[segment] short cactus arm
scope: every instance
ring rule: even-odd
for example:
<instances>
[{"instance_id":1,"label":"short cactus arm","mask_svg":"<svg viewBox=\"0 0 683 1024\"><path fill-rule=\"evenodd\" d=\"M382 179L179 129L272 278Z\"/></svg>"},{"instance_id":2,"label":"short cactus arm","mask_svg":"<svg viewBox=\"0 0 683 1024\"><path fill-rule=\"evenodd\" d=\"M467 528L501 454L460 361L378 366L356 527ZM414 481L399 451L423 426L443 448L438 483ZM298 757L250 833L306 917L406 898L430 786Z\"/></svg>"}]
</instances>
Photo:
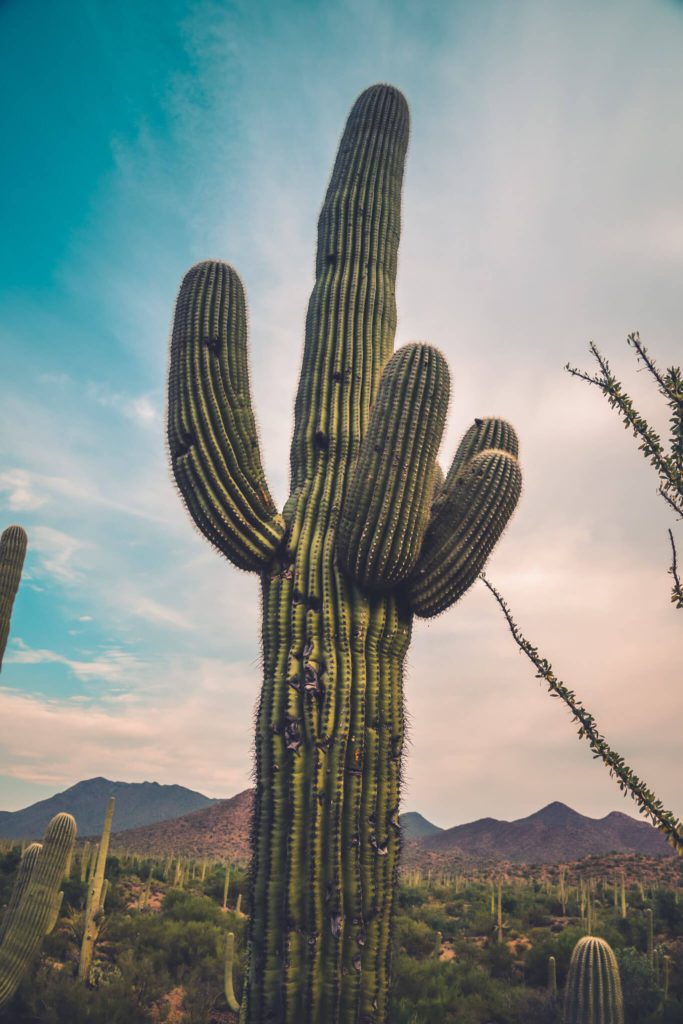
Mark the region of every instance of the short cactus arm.
<instances>
[{"instance_id":1,"label":"short cactus arm","mask_svg":"<svg viewBox=\"0 0 683 1024\"><path fill-rule=\"evenodd\" d=\"M436 472L435 460L443 431L449 396L449 377L447 365L439 351L425 344L412 344L398 350L390 360L382 376L367 432L361 445L360 454L343 504L337 544L340 563L357 584L372 589L387 589L404 580L415 568L428 522Z\"/></svg>"},{"instance_id":2,"label":"short cactus arm","mask_svg":"<svg viewBox=\"0 0 683 1024\"><path fill-rule=\"evenodd\" d=\"M463 437L443 485L436 496L422 551L415 570L406 587L406 593L411 609L419 616L430 617L440 613L458 600L475 581L516 506L521 490L521 472L517 458L518 444L514 429L503 420L483 419L476 421Z\"/></svg>"},{"instance_id":3,"label":"short cactus arm","mask_svg":"<svg viewBox=\"0 0 683 1024\"><path fill-rule=\"evenodd\" d=\"M192 268L185 276L177 300L171 347L168 436L173 473L186 505L201 533L238 567L259 572L270 562L284 534L284 522L276 511L262 469L255 421L251 405L247 359L247 336L245 298L240 278L228 264L209 260Z\"/></svg>"},{"instance_id":4,"label":"short cactus arm","mask_svg":"<svg viewBox=\"0 0 683 1024\"><path fill-rule=\"evenodd\" d=\"M14 601L19 585L27 547L27 535L23 528L17 525L13 525L5 529L0 537L0 669L9 634L11 613Z\"/></svg>"}]
</instances>

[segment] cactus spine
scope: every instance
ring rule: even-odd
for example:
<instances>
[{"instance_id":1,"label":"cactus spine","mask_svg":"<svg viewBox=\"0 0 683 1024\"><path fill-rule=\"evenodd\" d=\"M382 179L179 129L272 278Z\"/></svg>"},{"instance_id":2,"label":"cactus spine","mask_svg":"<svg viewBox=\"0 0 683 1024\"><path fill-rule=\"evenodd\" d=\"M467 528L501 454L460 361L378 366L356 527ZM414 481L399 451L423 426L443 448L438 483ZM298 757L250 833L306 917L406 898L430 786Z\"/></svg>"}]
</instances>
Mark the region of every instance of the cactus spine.
<instances>
[{"instance_id":1,"label":"cactus spine","mask_svg":"<svg viewBox=\"0 0 683 1024\"><path fill-rule=\"evenodd\" d=\"M169 449L176 483L197 526L217 549L239 567L259 573L262 581L264 675L256 729L256 780L246 978L242 1012L243 1024L387 1022L393 910L400 842L399 797L404 730L402 671L414 614L431 618L457 600L476 578L515 505L521 484L514 430L498 419L477 420L465 435L443 484L436 490L436 456L444 426L449 390L447 365L438 350L424 344L409 344L391 356L396 323L395 282L400 224L400 196L408 134L408 110L403 96L390 86L374 86L361 95L350 114L319 221L316 279L309 306L291 452L291 494L280 516L266 486L249 394L244 293L237 273L223 262L198 263L185 277L178 296L172 340L169 385Z\"/></svg>"},{"instance_id":2,"label":"cactus spine","mask_svg":"<svg viewBox=\"0 0 683 1024\"><path fill-rule=\"evenodd\" d=\"M0 1007L4 1006L12 996L39 949L44 936L52 929L56 920L55 908L61 882L75 841L76 824L72 816L62 813L54 817L48 825L42 844L35 843L27 846L20 863L15 884L0 930Z\"/></svg>"},{"instance_id":3,"label":"cactus spine","mask_svg":"<svg viewBox=\"0 0 683 1024\"><path fill-rule=\"evenodd\" d=\"M567 979L565 994L563 1024L624 1024L622 989L618 965L612 949L605 940L592 936L585 936L577 942L572 954Z\"/></svg>"},{"instance_id":4,"label":"cactus spine","mask_svg":"<svg viewBox=\"0 0 683 1024\"><path fill-rule=\"evenodd\" d=\"M27 535L23 528L17 525L13 525L6 528L0 537L0 671L7 642L9 637L11 616L13 605L20 581L27 547Z\"/></svg>"},{"instance_id":5,"label":"cactus spine","mask_svg":"<svg viewBox=\"0 0 683 1024\"><path fill-rule=\"evenodd\" d=\"M95 867L90 877L86 903L84 931L79 966L79 978L86 981L89 979L95 945L100 928L107 888L105 884L105 873L115 802L115 797L111 796L109 800L105 817L103 830L99 845Z\"/></svg>"}]
</instances>

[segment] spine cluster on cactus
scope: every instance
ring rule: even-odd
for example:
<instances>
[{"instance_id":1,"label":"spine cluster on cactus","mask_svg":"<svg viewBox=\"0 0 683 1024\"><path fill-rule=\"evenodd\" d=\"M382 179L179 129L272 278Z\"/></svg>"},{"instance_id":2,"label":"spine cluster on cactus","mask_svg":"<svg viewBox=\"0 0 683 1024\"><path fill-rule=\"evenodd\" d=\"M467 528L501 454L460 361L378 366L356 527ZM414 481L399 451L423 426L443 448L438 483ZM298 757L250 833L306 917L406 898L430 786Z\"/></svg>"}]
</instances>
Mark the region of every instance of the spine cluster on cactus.
<instances>
[{"instance_id":1,"label":"spine cluster on cactus","mask_svg":"<svg viewBox=\"0 0 683 1024\"><path fill-rule=\"evenodd\" d=\"M111 796L109 800L105 816L103 831L100 841L95 866L89 879L86 903L84 931L79 966L79 978L88 982L97 937L100 929L107 888L105 873L116 797Z\"/></svg>"},{"instance_id":2,"label":"spine cluster on cactus","mask_svg":"<svg viewBox=\"0 0 683 1024\"><path fill-rule=\"evenodd\" d=\"M264 676L256 728L256 779L246 977L242 1001L242 1022L345 1024L388 1021L391 932L400 845L399 806L404 727L402 672L414 615L432 617L453 604L476 578L516 504L521 485L515 431L500 419L478 419L466 434L443 482L436 464L450 390L446 360L428 344L409 344L392 355L396 319L395 284L400 226L400 198L408 133L408 109L402 94L390 86L376 86L363 93L350 113L319 220L315 283L310 301L291 452L291 493L280 515L266 485L250 398L244 293L237 272L221 262L199 263L186 274L177 301L171 348L168 439L173 473L187 508L207 540L239 567L261 574Z\"/></svg>"},{"instance_id":3,"label":"spine cluster on cactus","mask_svg":"<svg viewBox=\"0 0 683 1024\"><path fill-rule=\"evenodd\" d=\"M61 903L60 883L65 876L76 836L76 823L71 815L62 813L54 817L48 825L42 844L36 843L27 846L21 859L13 891L0 927L0 1007L4 1006L12 996L37 953L44 937L54 927Z\"/></svg>"},{"instance_id":4,"label":"spine cluster on cactus","mask_svg":"<svg viewBox=\"0 0 683 1024\"><path fill-rule=\"evenodd\" d=\"M563 1024L624 1024L623 997L619 969L614 953L606 940L593 936L584 936L574 947L568 972L565 992Z\"/></svg>"},{"instance_id":5,"label":"spine cluster on cactus","mask_svg":"<svg viewBox=\"0 0 683 1024\"><path fill-rule=\"evenodd\" d=\"M14 602L20 581L27 548L27 535L23 528L17 525L13 525L6 528L0 537L0 670L9 635L11 615Z\"/></svg>"}]
</instances>

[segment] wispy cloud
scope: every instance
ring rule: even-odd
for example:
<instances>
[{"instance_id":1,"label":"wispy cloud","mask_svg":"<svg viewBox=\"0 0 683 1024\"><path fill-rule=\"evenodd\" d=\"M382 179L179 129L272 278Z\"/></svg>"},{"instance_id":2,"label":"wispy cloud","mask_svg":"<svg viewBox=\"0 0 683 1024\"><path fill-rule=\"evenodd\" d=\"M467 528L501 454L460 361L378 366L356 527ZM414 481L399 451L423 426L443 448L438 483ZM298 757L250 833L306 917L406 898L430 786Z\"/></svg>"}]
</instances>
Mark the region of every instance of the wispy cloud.
<instances>
[{"instance_id":1,"label":"wispy cloud","mask_svg":"<svg viewBox=\"0 0 683 1024\"><path fill-rule=\"evenodd\" d=\"M258 689L258 675L250 665L234 665L227 677L222 662L203 660L166 669L165 689L151 693L119 694L104 703L83 697L50 701L12 689L0 688L0 758L12 775L34 781L54 783L55 789L71 784L79 778L102 774L115 779L143 780L150 779L168 783L179 782L217 796L230 795L250 785L251 757L251 720Z\"/></svg>"},{"instance_id":2,"label":"wispy cloud","mask_svg":"<svg viewBox=\"0 0 683 1024\"><path fill-rule=\"evenodd\" d=\"M90 660L80 660L66 657L59 653L45 649L32 649L17 637L12 642L6 656L7 664L23 665L58 664L65 665L77 679L85 681L99 680L106 682L116 682L130 679L130 675L140 669L141 663L139 659L127 652L115 649L105 651Z\"/></svg>"}]
</instances>

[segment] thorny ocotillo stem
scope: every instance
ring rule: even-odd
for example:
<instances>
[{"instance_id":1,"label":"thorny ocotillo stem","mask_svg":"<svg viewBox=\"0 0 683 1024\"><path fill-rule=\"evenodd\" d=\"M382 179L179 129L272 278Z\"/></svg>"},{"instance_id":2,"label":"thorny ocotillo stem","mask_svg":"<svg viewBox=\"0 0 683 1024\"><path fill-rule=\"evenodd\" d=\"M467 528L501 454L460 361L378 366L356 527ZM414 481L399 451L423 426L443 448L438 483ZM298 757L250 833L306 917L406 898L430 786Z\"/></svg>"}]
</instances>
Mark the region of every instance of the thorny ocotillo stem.
<instances>
[{"instance_id":1,"label":"thorny ocotillo stem","mask_svg":"<svg viewBox=\"0 0 683 1024\"><path fill-rule=\"evenodd\" d=\"M523 635L513 618L506 601L482 572L479 577L496 599L504 614L513 637L518 646L537 669L537 677L545 681L552 696L558 696L563 700L580 726L578 732L579 738L586 738L596 758L600 758L607 767L611 776L615 778L625 796L628 792L638 805L640 813L646 815L663 834L679 855L683 854L683 825L671 812L666 810L655 795L625 762L623 757L611 748L599 731L593 717L585 708L574 692L568 689L555 675L551 665Z\"/></svg>"}]
</instances>

